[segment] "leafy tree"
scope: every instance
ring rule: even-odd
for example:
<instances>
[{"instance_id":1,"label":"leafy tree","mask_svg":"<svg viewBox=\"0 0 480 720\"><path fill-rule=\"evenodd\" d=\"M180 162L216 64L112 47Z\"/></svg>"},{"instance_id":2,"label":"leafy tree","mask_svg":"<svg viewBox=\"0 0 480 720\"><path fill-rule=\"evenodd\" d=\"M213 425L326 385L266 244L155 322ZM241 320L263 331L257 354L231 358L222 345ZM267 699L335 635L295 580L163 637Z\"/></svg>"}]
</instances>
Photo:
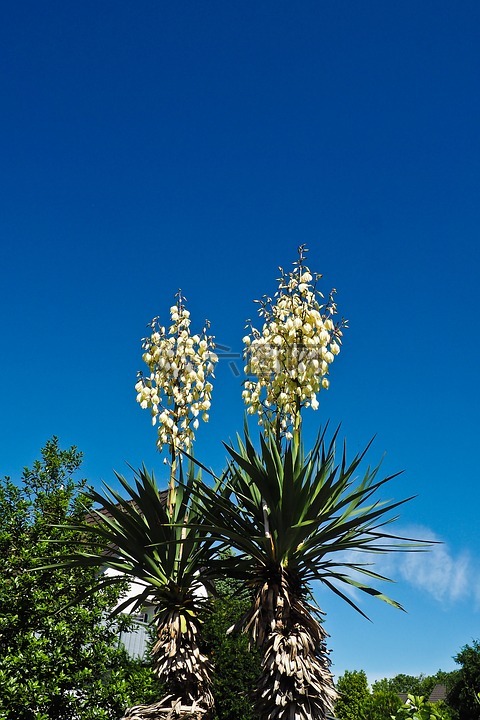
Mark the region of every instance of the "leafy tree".
<instances>
[{"instance_id":1,"label":"leafy tree","mask_svg":"<svg viewBox=\"0 0 480 720\"><path fill-rule=\"evenodd\" d=\"M402 703L398 694L392 690L380 688L375 688L374 685L370 696L367 715L368 720L391 720L392 715L394 715Z\"/></svg>"},{"instance_id":2,"label":"leafy tree","mask_svg":"<svg viewBox=\"0 0 480 720\"><path fill-rule=\"evenodd\" d=\"M439 670L435 675L427 675L421 674L416 676L405 674L399 674L391 678L385 678L375 682L372 687L373 691L382 689L391 691L397 693L402 693L411 694L415 696L422 696L428 698L436 684L443 684L448 687L451 683L452 673L450 673Z\"/></svg>"},{"instance_id":3,"label":"leafy tree","mask_svg":"<svg viewBox=\"0 0 480 720\"><path fill-rule=\"evenodd\" d=\"M389 720L393 717L404 718L414 717L418 720L422 720L424 716L430 720L426 713L430 711L432 720L437 717L446 720L450 720L451 714L445 702L439 702L434 704L428 703L426 699L435 685L441 683L446 685L450 682L452 674L439 670L435 675L431 676L422 675L416 676L400 674L392 678L384 678L373 683L371 691L368 691L365 673L361 671L348 671L338 679L337 689L340 693L340 697L335 706L335 713L340 719L347 718L361 718L365 720ZM403 707L399 693L406 693L410 699ZM426 694L420 695L411 692L410 688L424 688Z\"/></svg>"},{"instance_id":4,"label":"leafy tree","mask_svg":"<svg viewBox=\"0 0 480 720\"><path fill-rule=\"evenodd\" d=\"M372 689L373 691L388 690L392 692L410 694L418 696L421 695L426 696L430 694L425 689L425 676L421 675L417 676L409 675L400 673L392 678L384 678L373 683Z\"/></svg>"},{"instance_id":5,"label":"leafy tree","mask_svg":"<svg viewBox=\"0 0 480 720\"><path fill-rule=\"evenodd\" d=\"M368 716L368 710L370 702L370 693L368 687L367 676L363 670L357 671L351 671L347 670L337 681L337 691L339 696L335 704L335 715L341 720L366 720Z\"/></svg>"},{"instance_id":6,"label":"leafy tree","mask_svg":"<svg viewBox=\"0 0 480 720\"><path fill-rule=\"evenodd\" d=\"M458 714L458 720L478 720L480 717L480 641L474 640L471 645L465 645L455 657L455 661L461 666L457 673L456 679L448 695L448 703Z\"/></svg>"},{"instance_id":7,"label":"leafy tree","mask_svg":"<svg viewBox=\"0 0 480 720\"><path fill-rule=\"evenodd\" d=\"M372 690L369 720L390 720L391 716L395 715L401 704L400 693L422 698L427 700L436 684L442 684L449 688L452 684L455 673L439 670L433 675L427 675L421 674L417 676L405 674L399 674L391 678L384 678L373 683ZM450 714L445 702L434 703L435 710L443 717L449 718Z\"/></svg>"},{"instance_id":8,"label":"leafy tree","mask_svg":"<svg viewBox=\"0 0 480 720\"><path fill-rule=\"evenodd\" d=\"M62 451L56 437L48 441L32 468L25 468L20 483L15 483L8 477L0 481L0 720L101 720L118 717L120 710L131 701L133 687L147 698L151 696L154 682L148 669L141 664L130 660L123 649L118 647L119 624L107 622L104 615L116 604L118 591L110 588L81 602L74 599L91 586L96 577L94 571L63 570L31 571L40 562L37 558L51 551L46 539L47 531L55 538L60 554L76 538L71 532L49 526L82 519L85 513L84 481L77 481L74 476L81 463L81 453L74 447Z\"/></svg>"},{"instance_id":9,"label":"leafy tree","mask_svg":"<svg viewBox=\"0 0 480 720\"><path fill-rule=\"evenodd\" d=\"M386 704L385 711L380 711L379 720L384 716L389 720L390 716L395 714L395 702L400 706L399 694L409 694L416 697L422 697L428 699L434 687L438 684L445 685L448 691L452 684L456 673L439 670L433 675L429 675L421 674L417 676L405 674L399 674L391 678L384 678L374 682L372 686L372 706Z\"/></svg>"}]
</instances>

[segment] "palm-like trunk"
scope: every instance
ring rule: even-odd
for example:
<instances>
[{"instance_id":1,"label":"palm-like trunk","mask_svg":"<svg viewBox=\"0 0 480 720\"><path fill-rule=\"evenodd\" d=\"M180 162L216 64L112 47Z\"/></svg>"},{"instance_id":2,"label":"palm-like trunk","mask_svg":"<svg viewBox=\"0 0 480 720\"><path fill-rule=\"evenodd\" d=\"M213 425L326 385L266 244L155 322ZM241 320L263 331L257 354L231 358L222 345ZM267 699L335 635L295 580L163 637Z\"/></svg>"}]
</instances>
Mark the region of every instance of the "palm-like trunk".
<instances>
[{"instance_id":1,"label":"palm-like trunk","mask_svg":"<svg viewBox=\"0 0 480 720\"><path fill-rule=\"evenodd\" d=\"M185 614L175 610L169 613L165 623L160 624L157 634L157 640L152 650L154 669L156 676L165 681L170 692L186 706L196 706L203 708L204 718L213 707L213 696L211 692L211 665L206 656L201 653L198 643L198 628L196 623L185 619Z\"/></svg>"},{"instance_id":2,"label":"palm-like trunk","mask_svg":"<svg viewBox=\"0 0 480 720\"><path fill-rule=\"evenodd\" d=\"M310 633L298 623L288 632L273 632L266 645L262 664L262 673L256 693L256 705L260 718L271 720L322 720L332 713L336 695L326 655L324 642L314 645Z\"/></svg>"},{"instance_id":3,"label":"palm-like trunk","mask_svg":"<svg viewBox=\"0 0 480 720\"><path fill-rule=\"evenodd\" d=\"M154 674L166 685L167 695L160 701L152 705L141 705L129 709L125 715L123 720L173 720L179 718L183 720L207 720L212 716L214 701L211 691L211 666L206 656L201 653L198 643L198 628L193 615L187 620L189 613L182 609L177 608L163 613L158 623L157 638L152 650Z\"/></svg>"},{"instance_id":4,"label":"palm-like trunk","mask_svg":"<svg viewBox=\"0 0 480 720\"><path fill-rule=\"evenodd\" d=\"M255 695L255 706L261 720L322 720L331 713L337 696L334 686L325 642L327 634L322 625L313 614L315 610L305 602L300 582L287 570L278 567L268 573L264 583L258 588L255 602L247 620L252 639L262 650L263 656L261 674Z\"/></svg>"}]
</instances>

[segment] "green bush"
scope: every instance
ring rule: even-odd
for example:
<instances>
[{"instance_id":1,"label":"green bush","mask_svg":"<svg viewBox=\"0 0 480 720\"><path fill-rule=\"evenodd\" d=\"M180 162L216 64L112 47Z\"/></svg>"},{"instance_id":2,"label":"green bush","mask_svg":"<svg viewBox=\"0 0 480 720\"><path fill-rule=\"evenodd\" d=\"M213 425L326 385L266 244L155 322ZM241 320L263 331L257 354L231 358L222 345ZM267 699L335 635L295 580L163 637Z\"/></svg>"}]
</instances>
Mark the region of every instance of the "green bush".
<instances>
[{"instance_id":1,"label":"green bush","mask_svg":"<svg viewBox=\"0 0 480 720\"><path fill-rule=\"evenodd\" d=\"M0 720L118 720L127 706L142 700L147 701L157 696L156 683L149 668L129 658L118 642L120 630L128 625L127 618L117 622L107 621L106 616L116 604L119 590L110 589L80 600L94 579L94 571L50 570L35 570L52 551L47 538L52 536L62 541L55 552L67 552L75 541L73 534L53 525L83 520L85 513L84 482L75 479L83 455L74 448L60 450L57 438L48 441L31 469L25 468L19 483L7 478L0 480Z\"/></svg>"}]
</instances>

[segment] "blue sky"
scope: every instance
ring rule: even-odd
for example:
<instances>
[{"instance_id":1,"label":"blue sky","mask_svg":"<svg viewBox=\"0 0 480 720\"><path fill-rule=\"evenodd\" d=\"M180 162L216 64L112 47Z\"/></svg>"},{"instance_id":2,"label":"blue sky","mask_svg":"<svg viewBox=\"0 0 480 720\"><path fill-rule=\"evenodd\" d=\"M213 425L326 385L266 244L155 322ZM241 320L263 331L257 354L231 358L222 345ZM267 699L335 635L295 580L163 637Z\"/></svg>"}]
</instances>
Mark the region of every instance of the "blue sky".
<instances>
[{"instance_id":1,"label":"blue sky","mask_svg":"<svg viewBox=\"0 0 480 720\"><path fill-rule=\"evenodd\" d=\"M124 0L38 3L20 0L4 8L0 32L2 111L0 115L0 239L3 296L0 343L0 473L17 477L54 433L64 447L74 443L85 453L84 474L96 487L143 461L163 477L150 418L135 404L134 379L141 366L140 341L152 316L166 316L175 292L181 286L198 330L207 316L219 343L239 354L246 319L255 316L254 299L274 291L278 265L289 267L300 243L308 244L310 268L324 274L324 291L337 287L340 313L350 320L342 352L332 368L331 387L306 422L312 436L321 423L340 423L352 454L376 434L370 461L384 460L384 472L406 471L390 487L391 497L418 496L402 512L399 528L444 542L428 554L385 559L383 566L398 582L387 590L407 608L406 615L374 601L363 603L371 624L320 588L316 596L326 612L335 673L363 668L372 679L402 672L416 674L454 668L453 655L480 633L478 416L479 292L480 164L480 5L476 2L408 0L404 2L286 1L128 2ZM210 423L199 431L196 453L217 470L225 458L221 443L242 428L241 383L224 359L219 362Z\"/></svg>"}]
</instances>

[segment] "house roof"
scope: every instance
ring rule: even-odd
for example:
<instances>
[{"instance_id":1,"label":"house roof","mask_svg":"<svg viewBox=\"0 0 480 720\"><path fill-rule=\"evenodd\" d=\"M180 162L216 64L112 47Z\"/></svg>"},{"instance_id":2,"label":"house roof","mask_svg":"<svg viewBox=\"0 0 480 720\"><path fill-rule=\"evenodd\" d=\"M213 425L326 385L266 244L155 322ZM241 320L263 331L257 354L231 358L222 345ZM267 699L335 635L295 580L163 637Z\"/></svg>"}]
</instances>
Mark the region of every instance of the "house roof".
<instances>
[{"instance_id":1,"label":"house roof","mask_svg":"<svg viewBox=\"0 0 480 720\"><path fill-rule=\"evenodd\" d=\"M95 511L90 511L86 513L84 519L87 524L95 524L97 517L97 512L107 517L111 518L113 517L109 510L103 507L95 508ZM160 500L165 507L167 502L168 491L164 490L159 493ZM136 507L136 504L134 500L128 500L127 503L132 506ZM119 507L119 504L116 505Z\"/></svg>"},{"instance_id":2,"label":"house roof","mask_svg":"<svg viewBox=\"0 0 480 720\"><path fill-rule=\"evenodd\" d=\"M447 690L445 684L436 684L433 689L428 699L430 703L435 703L446 699L447 694Z\"/></svg>"},{"instance_id":3,"label":"house roof","mask_svg":"<svg viewBox=\"0 0 480 720\"><path fill-rule=\"evenodd\" d=\"M428 698L428 702L435 703L446 699L447 695L447 690L445 684L436 684L432 690ZM401 693L397 693L402 702L405 703L408 697L408 693Z\"/></svg>"},{"instance_id":4,"label":"house roof","mask_svg":"<svg viewBox=\"0 0 480 720\"><path fill-rule=\"evenodd\" d=\"M92 511L87 512L84 517L85 522L90 525L94 525L98 520L98 513L108 518L113 518L113 517L110 511L104 507L100 507ZM160 499L163 505L167 504L168 491L164 490L159 493ZM105 555L114 555L117 547L118 546L112 545L102 553ZM127 500L128 504L136 507L136 504L134 500ZM117 507L121 506L117 503Z\"/></svg>"}]
</instances>

